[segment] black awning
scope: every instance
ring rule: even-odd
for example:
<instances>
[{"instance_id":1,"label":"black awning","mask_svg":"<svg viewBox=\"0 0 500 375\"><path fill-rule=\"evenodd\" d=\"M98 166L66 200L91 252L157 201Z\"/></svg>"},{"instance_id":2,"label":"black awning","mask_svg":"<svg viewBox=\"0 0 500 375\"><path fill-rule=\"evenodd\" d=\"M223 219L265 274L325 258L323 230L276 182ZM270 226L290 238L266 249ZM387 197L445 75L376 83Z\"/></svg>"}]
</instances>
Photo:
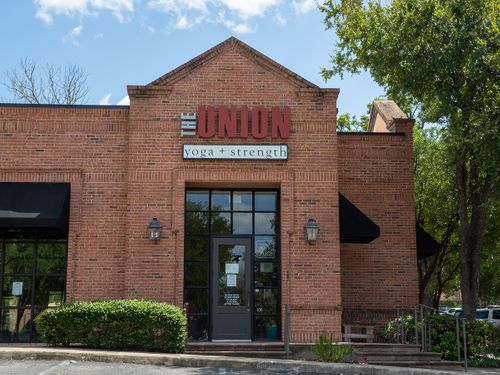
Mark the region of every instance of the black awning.
<instances>
[{"instance_id":1,"label":"black awning","mask_svg":"<svg viewBox=\"0 0 500 375\"><path fill-rule=\"evenodd\" d=\"M340 227L340 243L369 243L380 236L380 228L360 210L339 192L339 205Z\"/></svg>"},{"instance_id":2,"label":"black awning","mask_svg":"<svg viewBox=\"0 0 500 375\"><path fill-rule=\"evenodd\" d=\"M70 183L0 183L0 228L39 228L54 229L63 234L67 234L68 230L69 216L69 209L70 187Z\"/></svg>"},{"instance_id":3,"label":"black awning","mask_svg":"<svg viewBox=\"0 0 500 375\"><path fill-rule=\"evenodd\" d=\"M416 225L417 255L418 260L420 260L436 254L441 251L441 245L417 223Z\"/></svg>"}]
</instances>

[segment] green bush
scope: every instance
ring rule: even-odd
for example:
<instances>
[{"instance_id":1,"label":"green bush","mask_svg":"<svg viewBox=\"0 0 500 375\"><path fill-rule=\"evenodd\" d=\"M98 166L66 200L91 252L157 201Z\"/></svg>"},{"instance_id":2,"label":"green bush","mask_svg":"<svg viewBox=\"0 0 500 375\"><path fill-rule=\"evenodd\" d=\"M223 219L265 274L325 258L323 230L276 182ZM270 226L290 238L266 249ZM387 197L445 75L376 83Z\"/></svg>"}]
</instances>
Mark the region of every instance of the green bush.
<instances>
[{"instance_id":1,"label":"green bush","mask_svg":"<svg viewBox=\"0 0 500 375\"><path fill-rule=\"evenodd\" d=\"M346 356L352 353L352 349L351 346L342 344L341 346L337 343L333 343L333 339L331 335L329 337L326 333L322 333L319 338L316 342L312 349L313 353L317 355L323 362L340 362Z\"/></svg>"},{"instance_id":2,"label":"green bush","mask_svg":"<svg viewBox=\"0 0 500 375\"><path fill-rule=\"evenodd\" d=\"M433 314L426 317L424 321L427 330L430 324L431 350L435 352L439 352L443 354L443 358L449 360L457 360L456 318L445 314ZM490 323L483 321L466 321L467 339L467 346L468 358L477 359L483 358L490 354L497 354L499 350L499 344L500 330L494 328ZM398 331L397 326L399 323L401 333L401 327L405 330L406 343L415 343L415 324L413 315L409 315L404 317L392 320L388 322L383 333L384 337L395 338ZM463 340L462 321L460 321L460 342L461 358L463 358ZM418 333L420 336L421 324L417 323Z\"/></svg>"},{"instance_id":3,"label":"green bush","mask_svg":"<svg viewBox=\"0 0 500 375\"><path fill-rule=\"evenodd\" d=\"M186 319L181 309L174 306L159 302L139 300L111 300L107 301L78 302L64 305L56 309L47 309L35 318L35 323L42 340L50 345L58 345L81 344L92 348L125 349L170 352L182 352L185 346L186 338Z\"/></svg>"}]
</instances>

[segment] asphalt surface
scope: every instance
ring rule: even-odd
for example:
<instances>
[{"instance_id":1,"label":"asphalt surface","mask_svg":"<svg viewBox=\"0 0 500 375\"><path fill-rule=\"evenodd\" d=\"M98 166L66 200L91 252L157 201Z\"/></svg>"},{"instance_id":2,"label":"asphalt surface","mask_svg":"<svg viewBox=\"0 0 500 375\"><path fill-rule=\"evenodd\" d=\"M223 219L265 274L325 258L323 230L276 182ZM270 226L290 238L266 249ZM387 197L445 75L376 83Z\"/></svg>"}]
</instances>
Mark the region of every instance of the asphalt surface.
<instances>
[{"instance_id":1,"label":"asphalt surface","mask_svg":"<svg viewBox=\"0 0 500 375\"><path fill-rule=\"evenodd\" d=\"M130 375L134 374L147 375L253 375L267 374L272 375L281 375L290 373L288 370L277 372L260 372L241 370L232 370L221 368L205 368L166 366L143 365L116 363L106 363L68 360L61 361L55 360L0 360L0 374L5 375L78 375L83 374L87 375L92 374L101 375ZM311 375L315 373L309 373Z\"/></svg>"}]
</instances>

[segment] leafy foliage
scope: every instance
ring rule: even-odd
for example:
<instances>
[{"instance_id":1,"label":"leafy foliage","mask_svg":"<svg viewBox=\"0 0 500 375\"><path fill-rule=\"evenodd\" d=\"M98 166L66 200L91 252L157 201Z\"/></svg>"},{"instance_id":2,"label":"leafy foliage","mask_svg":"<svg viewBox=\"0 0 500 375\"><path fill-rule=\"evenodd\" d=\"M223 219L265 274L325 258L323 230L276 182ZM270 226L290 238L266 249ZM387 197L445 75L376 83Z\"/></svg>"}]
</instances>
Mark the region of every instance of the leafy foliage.
<instances>
[{"instance_id":1,"label":"leafy foliage","mask_svg":"<svg viewBox=\"0 0 500 375\"><path fill-rule=\"evenodd\" d=\"M171 352L183 352L186 339L186 319L181 309L174 306L159 302L139 300L111 300L108 301L78 302L64 305L56 309L47 309L35 318L37 330L41 335L43 341L51 345L62 345L67 346L72 343L78 343L94 348L121 349L129 349Z\"/></svg>"},{"instance_id":2,"label":"leafy foliage","mask_svg":"<svg viewBox=\"0 0 500 375\"><path fill-rule=\"evenodd\" d=\"M352 353L352 347L348 345L334 343L331 335L327 335L326 333L322 333L319 338L316 342L312 349L313 353L317 355L323 362L334 362L336 363L341 362L344 357Z\"/></svg>"},{"instance_id":3,"label":"leafy foliage","mask_svg":"<svg viewBox=\"0 0 500 375\"><path fill-rule=\"evenodd\" d=\"M459 221L461 288L465 318L473 319L479 293L479 268L491 197L498 189L500 173L500 75L500 29L499 24L500 8L497 0L417 0L413 1L399 0L384 2L377 0L326 0L320 8L324 14L326 27L335 30L338 40L330 68L322 69L323 78L327 79L336 74L342 76L344 72L355 73L368 69L375 81L386 88L388 96L403 102L404 106L416 106L426 120L441 124L445 131L442 136L447 146L446 151L451 167L457 199L456 211Z\"/></svg>"},{"instance_id":4,"label":"leafy foliage","mask_svg":"<svg viewBox=\"0 0 500 375\"><path fill-rule=\"evenodd\" d=\"M444 359L453 360L457 360L457 350L456 319L450 315L442 314L432 314L424 317L424 324L427 330L430 325L431 351L442 353ZM490 323L483 321L466 321L467 341L467 347L468 357L472 359L482 358L497 353L499 343L498 340L499 335L498 328L494 328ZM405 331L405 336L407 339L407 343L415 343L415 320L413 315L409 315L402 318L395 319L388 322L384 331L384 335L395 338L398 331L398 322L401 331L401 326ZM463 338L462 323L460 320L460 335L461 357L463 359ZM417 329L419 334L422 327L418 320Z\"/></svg>"}]
</instances>

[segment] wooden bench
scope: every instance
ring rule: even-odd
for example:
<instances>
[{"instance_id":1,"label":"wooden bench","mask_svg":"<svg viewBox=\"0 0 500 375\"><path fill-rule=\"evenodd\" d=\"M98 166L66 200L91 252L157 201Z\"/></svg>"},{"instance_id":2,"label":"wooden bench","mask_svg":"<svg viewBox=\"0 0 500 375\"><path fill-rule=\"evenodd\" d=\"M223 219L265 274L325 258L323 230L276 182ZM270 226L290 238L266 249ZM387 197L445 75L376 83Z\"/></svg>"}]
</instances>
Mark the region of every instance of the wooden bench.
<instances>
[{"instance_id":1,"label":"wooden bench","mask_svg":"<svg viewBox=\"0 0 500 375\"><path fill-rule=\"evenodd\" d=\"M351 339L364 339L368 343L373 343L374 333L373 335L374 325L347 324L344 324L344 332L343 337L345 342L351 342ZM352 333L352 328L355 327L364 331L367 333Z\"/></svg>"}]
</instances>

